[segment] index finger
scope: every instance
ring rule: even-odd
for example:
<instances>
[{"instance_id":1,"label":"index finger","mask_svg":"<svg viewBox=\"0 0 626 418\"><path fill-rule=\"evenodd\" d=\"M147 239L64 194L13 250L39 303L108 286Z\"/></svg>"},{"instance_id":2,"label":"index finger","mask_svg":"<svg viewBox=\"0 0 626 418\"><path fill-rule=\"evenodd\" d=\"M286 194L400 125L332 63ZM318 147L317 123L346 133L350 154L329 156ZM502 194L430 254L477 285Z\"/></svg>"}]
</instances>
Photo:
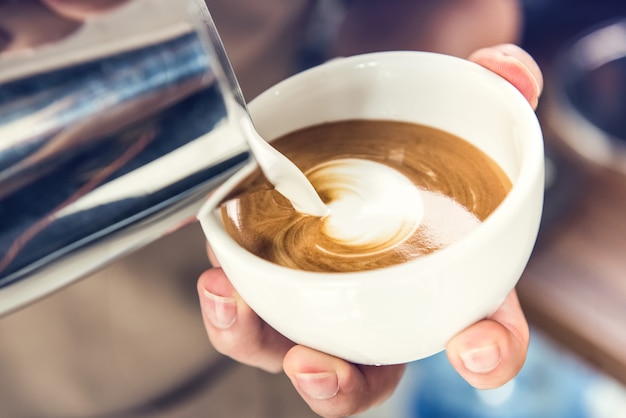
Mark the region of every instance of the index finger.
<instances>
[{"instance_id":1,"label":"index finger","mask_svg":"<svg viewBox=\"0 0 626 418\"><path fill-rule=\"evenodd\" d=\"M68 18L79 20L83 20L90 16L107 12L128 1L129 0L41 0L44 4L57 13Z\"/></svg>"}]
</instances>

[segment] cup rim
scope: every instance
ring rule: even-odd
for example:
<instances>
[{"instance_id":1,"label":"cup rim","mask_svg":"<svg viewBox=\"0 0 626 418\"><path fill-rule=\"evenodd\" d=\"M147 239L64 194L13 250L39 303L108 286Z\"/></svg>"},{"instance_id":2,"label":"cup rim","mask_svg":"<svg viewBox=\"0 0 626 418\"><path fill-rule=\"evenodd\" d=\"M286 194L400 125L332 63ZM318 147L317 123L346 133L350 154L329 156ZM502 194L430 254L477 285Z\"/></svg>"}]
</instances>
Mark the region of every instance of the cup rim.
<instances>
[{"instance_id":1,"label":"cup rim","mask_svg":"<svg viewBox=\"0 0 626 418\"><path fill-rule=\"evenodd\" d=\"M532 195L536 187L536 182L543 178L543 137L539 122L533 109L521 93L504 78L473 62L459 58L438 53L418 51L385 51L335 59L292 76L278 83L261 94L249 104L253 115L256 104L263 101L265 96L278 95L295 83L301 84L309 79L316 78L334 72L337 67L356 67L364 65L378 65L400 59L404 66L410 61L418 64L422 60L439 60L462 70L472 72L472 76L486 78L498 90L499 94L504 95L524 120L531 138L521 138L525 143L517 146L523 148L519 173L508 194L498 207L472 232L458 241L432 253L403 263L372 270L348 272L315 272L299 270L281 266L261 258L241 247L225 230L215 208L227 194L230 189L242 180L256 168L256 163L253 159L217 189L204 204L198 213L198 217L206 234L211 233L224 251L237 251L238 257L241 263L255 263L268 272L263 280L278 281L286 280L284 273L289 271L288 280L320 286L350 286L357 281L361 286L372 280L379 280L381 271L387 272L391 278L394 273L409 269L414 269L416 264L421 265L420 270L427 271L434 268L441 263L440 258L464 254L475 242L500 233L516 214L524 209L524 202ZM396 274L397 280L408 279L404 274Z\"/></svg>"}]
</instances>

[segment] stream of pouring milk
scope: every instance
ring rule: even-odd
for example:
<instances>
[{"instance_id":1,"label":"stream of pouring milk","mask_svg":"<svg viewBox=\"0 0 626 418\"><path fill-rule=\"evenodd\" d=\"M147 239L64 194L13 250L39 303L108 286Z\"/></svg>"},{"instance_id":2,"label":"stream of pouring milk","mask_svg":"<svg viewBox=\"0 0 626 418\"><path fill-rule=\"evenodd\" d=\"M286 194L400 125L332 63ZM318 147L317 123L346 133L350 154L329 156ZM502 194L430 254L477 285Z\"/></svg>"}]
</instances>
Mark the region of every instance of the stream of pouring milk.
<instances>
[{"instance_id":1,"label":"stream of pouring milk","mask_svg":"<svg viewBox=\"0 0 626 418\"><path fill-rule=\"evenodd\" d=\"M215 75L222 85L228 88L228 93L224 94L226 108L230 121L238 125L263 173L278 192L288 199L296 210L302 213L318 217L326 216L329 211L307 178L296 165L270 145L259 135L254 127L246 106L246 102L237 79L218 32L209 12L206 7L199 10L210 41L206 45L208 51L212 51L211 57L217 58L218 64Z\"/></svg>"},{"instance_id":2,"label":"stream of pouring milk","mask_svg":"<svg viewBox=\"0 0 626 418\"><path fill-rule=\"evenodd\" d=\"M279 193L289 200L293 206L298 212L318 217L328 216L329 210L307 178L295 164L269 144L259 135L253 125L249 115L245 109L238 104L234 104L230 109L250 148L264 175Z\"/></svg>"}]
</instances>

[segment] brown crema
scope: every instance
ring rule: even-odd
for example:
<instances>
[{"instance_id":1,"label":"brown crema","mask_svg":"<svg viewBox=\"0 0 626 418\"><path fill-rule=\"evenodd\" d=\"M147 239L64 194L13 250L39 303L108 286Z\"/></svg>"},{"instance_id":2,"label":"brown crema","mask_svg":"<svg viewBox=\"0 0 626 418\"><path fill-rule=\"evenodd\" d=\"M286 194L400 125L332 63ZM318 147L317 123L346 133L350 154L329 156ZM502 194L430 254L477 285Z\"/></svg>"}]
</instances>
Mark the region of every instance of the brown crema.
<instances>
[{"instance_id":1,"label":"brown crema","mask_svg":"<svg viewBox=\"0 0 626 418\"><path fill-rule=\"evenodd\" d=\"M511 188L511 182L499 166L483 152L465 140L440 130L416 124L394 121L350 120L317 125L293 132L275 140L271 143L305 172L325 203L330 205L337 194L325 184L316 184L316 176L312 174L320 164L337 159L363 159L383 164L396 170L407 178L420 193L423 204L423 216L407 236L388 245L383 242L347 243L328 235L324 219L299 214L285 198L276 192L259 171L252 174L230 195L220 210L228 233L241 245L261 258L288 267L307 271L340 272L370 270L404 262L431 253L460 239L486 218L502 201Z\"/></svg>"}]
</instances>

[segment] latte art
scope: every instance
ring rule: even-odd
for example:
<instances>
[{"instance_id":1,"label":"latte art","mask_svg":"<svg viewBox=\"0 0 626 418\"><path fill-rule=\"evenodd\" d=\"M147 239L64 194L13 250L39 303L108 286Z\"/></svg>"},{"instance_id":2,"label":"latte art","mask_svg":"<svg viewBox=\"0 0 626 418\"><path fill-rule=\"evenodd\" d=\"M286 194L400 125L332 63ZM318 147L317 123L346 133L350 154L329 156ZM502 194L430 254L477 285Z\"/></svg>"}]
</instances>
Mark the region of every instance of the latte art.
<instances>
[{"instance_id":1,"label":"latte art","mask_svg":"<svg viewBox=\"0 0 626 418\"><path fill-rule=\"evenodd\" d=\"M510 188L509 180L499 167L477 148L459 138L435 129L407 123L383 121L345 121L321 125L295 132L273 142L274 146L300 167L330 210L330 214L322 218L304 215L294 210L289 201L270 188L259 172L238 189L238 196L227 201L222 207L222 215L227 230L243 247L266 260L288 267L311 271L342 272L374 269L400 263L426 255L457 241L472 231L502 200Z\"/></svg>"},{"instance_id":2,"label":"latte art","mask_svg":"<svg viewBox=\"0 0 626 418\"><path fill-rule=\"evenodd\" d=\"M325 199L331 213L320 220L320 233L340 245L344 256L369 254L388 250L400 244L410 237L418 227L423 215L423 206L419 191L408 179L394 169L383 164L363 159L350 158L333 160L316 166L306 174L316 189ZM333 255L336 249L319 248Z\"/></svg>"}]
</instances>

